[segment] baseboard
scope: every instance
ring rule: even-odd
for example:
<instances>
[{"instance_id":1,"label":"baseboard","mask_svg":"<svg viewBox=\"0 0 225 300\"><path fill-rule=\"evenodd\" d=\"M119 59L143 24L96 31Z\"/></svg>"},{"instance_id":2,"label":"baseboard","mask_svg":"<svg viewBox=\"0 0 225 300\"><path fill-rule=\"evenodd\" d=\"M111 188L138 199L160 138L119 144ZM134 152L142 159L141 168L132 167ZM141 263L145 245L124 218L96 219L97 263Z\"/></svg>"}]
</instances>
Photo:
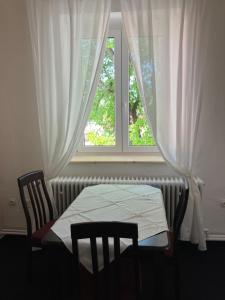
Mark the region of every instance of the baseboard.
<instances>
[{"instance_id":1,"label":"baseboard","mask_svg":"<svg viewBox=\"0 0 225 300\"><path fill-rule=\"evenodd\" d=\"M24 229L1 229L0 231L0 235L4 235L2 236L7 235L26 235L27 233L28 232Z\"/></svg>"},{"instance_id":2,"label":"baseboard","mask_svg":"<svg viewBox=\"0 0 225 300\"><path fill-rule=\"evenodd\" d=\"M212 234L208 233L207 236L207 241L225 241L225 234Z\"/></svg>"}]
</instances>

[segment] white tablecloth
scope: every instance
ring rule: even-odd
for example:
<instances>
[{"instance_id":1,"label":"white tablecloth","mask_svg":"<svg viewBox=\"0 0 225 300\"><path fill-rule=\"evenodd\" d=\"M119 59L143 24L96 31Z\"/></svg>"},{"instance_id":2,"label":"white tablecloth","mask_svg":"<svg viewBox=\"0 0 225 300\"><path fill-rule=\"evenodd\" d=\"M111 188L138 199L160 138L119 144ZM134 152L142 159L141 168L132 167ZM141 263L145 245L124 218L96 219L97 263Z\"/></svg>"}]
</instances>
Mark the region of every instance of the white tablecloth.
<instances>
[{"instance_id":1,"label":"white tablecloth","mask_svg":"<svg viewBox=\"0 0 225 300\"><path fill-rule=\"evenodd\" d=\"M85 188L56 222L51 229L55 232L64 243L68 249L72 252L72 245L70 229L70 225L74 223L97 221L116 221L137 223L138 225L139 241L169 229L168 228L161 190L147 185L132 185L102 184L100 185L92 186ZM79 240L79 251L81 263L92 273L92 267L89 240ZM99 270L103 268L103 263L101 241L98 241ZM131 240L121 239L121 252L125 250L130 245ZM114 256L110 255L112 261Z\"/></svg>"}]
</instances>

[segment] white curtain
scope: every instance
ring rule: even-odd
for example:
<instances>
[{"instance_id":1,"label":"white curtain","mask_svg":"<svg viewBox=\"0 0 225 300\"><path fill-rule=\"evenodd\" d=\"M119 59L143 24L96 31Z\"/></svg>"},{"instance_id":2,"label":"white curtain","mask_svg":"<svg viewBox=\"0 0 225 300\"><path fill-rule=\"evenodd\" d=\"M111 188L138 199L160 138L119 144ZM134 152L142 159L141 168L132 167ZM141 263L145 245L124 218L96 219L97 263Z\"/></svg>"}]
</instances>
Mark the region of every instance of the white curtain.
<instances>
[{"instance_id":1,"label":"white curtain","mask_svg":"<svg viewBox=\"0 0 225 300\"><path fill-rule=\"evenodd\" d=\"M27 7L33 52L39 122L44 168L45 174L48 179L57 176L62 169L67 165L77 148L85 127L91 107L96 88L97 79L102 62L109 18L111 7L111 0L27 0Z\"/></svg>"},{"instance_id":2,"label":"white curtain","mask_svg":"<svg viewBox=\"0 0 225 300\"><path fill-rule=\"evenodd\" d=\"M202 98L202 90L204 67L207 63L207 46L208 40L207 29L210 24L207 7L207 0L121 0L122 17L132 58L134 63L144 107L158 145L164 158L181 174L188 178L190 191L188 206L181 231L181 239L198 243L199 249L205 250L206 246L201 205L201 196L194 175L195 149Z\"/></svg>"}]
</instances>

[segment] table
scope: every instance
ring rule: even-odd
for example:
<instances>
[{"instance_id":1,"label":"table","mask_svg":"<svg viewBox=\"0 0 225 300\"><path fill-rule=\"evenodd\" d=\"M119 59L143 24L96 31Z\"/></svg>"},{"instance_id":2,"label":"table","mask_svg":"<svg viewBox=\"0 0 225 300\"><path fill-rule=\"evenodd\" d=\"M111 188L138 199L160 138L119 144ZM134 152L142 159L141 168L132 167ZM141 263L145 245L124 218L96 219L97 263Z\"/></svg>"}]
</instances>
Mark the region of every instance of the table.
<instances>
[{"instance_id":1,"label":"table","mask_svg":"<svg viewBox=\"0 0 225 300\"><path fill-rule=\"evenodd\" d=\"M144 249L149 250L149 248L159 250L157 251L164 250L168 245L168 240L167 233L168 229L167 225L165 212L161 190L157 188L146 185L133 185L103 184L94 186L90 186L84 189L63 214L45 237L43 241L43 245L52 245L64 247L63 241L67 244L67 248L70 248L68 241L70 238L70 224L74 223L92 221L115 221L134 222L145 231L140 233L143 237L139 242L139 246ZM57 232L61 233L62 237L57 236ZM157 218L161 219L161 223L156 223L158 222Z\"/></svg>"},{"instance_id":2,"label":"table","mask_svg":"<svg viewBox=\"0 0 225 300\"><path fill-rule=\"evenodd\" d=\"M141 199L146 201L153 200L148 202L150 206L154 204L154 200L159 204L154 207L161 210L161 217L163 217L166 224L162 232L160 229L154 233L153 231L145 238L139 240L139 248L142 255L152 262L152 255L160 255L169 246L168 231L165 212L161 190L150 186L142 185L115 185L117 184L110 185L106 184L102 185L92 186L85 188L59 219L62 220L74 214L81 214L83 213L86 203L88 208L92 207L93 209L97 210L96 205L93 200L97 196L101 203L105 203L104 208L108 206L105 200L105 190L107 189L110 194L110 201L116 200L116 203L122 204L120 200L126 199L125 202L134 205L136 202L141 204ZM61 275L60 279L58 278L59 274L58 269L61 269L60 274L66 274L65 265L66 265L63 260L64 254L62 255L60 251L68 253L68 249L65 245L60 237L51 229L44 238L43 241L43 245L54 250L49 257L52 261L53 275L56 275L55 282L60 282L55 286L63 286L59 292L68 293L68 282L65 280L66 276ZM105 215L101 217L101 214L97 214L97 221L110 221L109 217ZM157 278L160 278L161 274L157 266L155 269L155 274ZM156 294L160 293L161 287L156 284L155 286ZM67 232L68 236L70 236L70 227L68 223ZM116 218L117 221L129 221L125 220ZM54 253L56 248L59 253ZM115 221L115 219L112 217L111 221ZM103 207L98 207L99 211ZM156 282L161 282L161 280L157 280ZM54 261L58 261L57 265ZM129 194L132 190L132 195ZM82 220L87 222L87 219ZM112 195L114 192L114 198Z\"/></svg>"}]
</instances>

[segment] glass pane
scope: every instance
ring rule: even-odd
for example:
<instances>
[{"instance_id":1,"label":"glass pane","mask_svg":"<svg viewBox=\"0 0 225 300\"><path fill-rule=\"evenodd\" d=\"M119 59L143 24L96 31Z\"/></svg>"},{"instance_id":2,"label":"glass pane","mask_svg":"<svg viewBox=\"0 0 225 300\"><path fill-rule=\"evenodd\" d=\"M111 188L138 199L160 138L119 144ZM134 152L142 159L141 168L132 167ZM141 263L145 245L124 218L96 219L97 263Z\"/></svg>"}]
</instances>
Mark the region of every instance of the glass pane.
<instances>
[{"instance_id":1,"label":"glass pane","mask_svg":"<svg viewBox=\"0 0 225 300\"><path fill-rule=\"evenodd\" d=\"M153 137L150 127L148 125L141 100L139 91L136 78L135 71L130 58L129 63L129 122L128 126L129 132L129 146L155 146L156 144Z\"/></svg>"},{"instance_id":2,"label":"glass pane","mask_svg":"<svg viewBox=\"0 0 225 300\"><path fill-rule=\"evenodd\" d=\"M115 38L108 38L106 43L106 47L102 70L100 75L99 82L94 100L93 105L85 131L85 146L91 145L100 146L115 146L115 64L114 60L115 46Z\"/></svg>"}]
</instances>

